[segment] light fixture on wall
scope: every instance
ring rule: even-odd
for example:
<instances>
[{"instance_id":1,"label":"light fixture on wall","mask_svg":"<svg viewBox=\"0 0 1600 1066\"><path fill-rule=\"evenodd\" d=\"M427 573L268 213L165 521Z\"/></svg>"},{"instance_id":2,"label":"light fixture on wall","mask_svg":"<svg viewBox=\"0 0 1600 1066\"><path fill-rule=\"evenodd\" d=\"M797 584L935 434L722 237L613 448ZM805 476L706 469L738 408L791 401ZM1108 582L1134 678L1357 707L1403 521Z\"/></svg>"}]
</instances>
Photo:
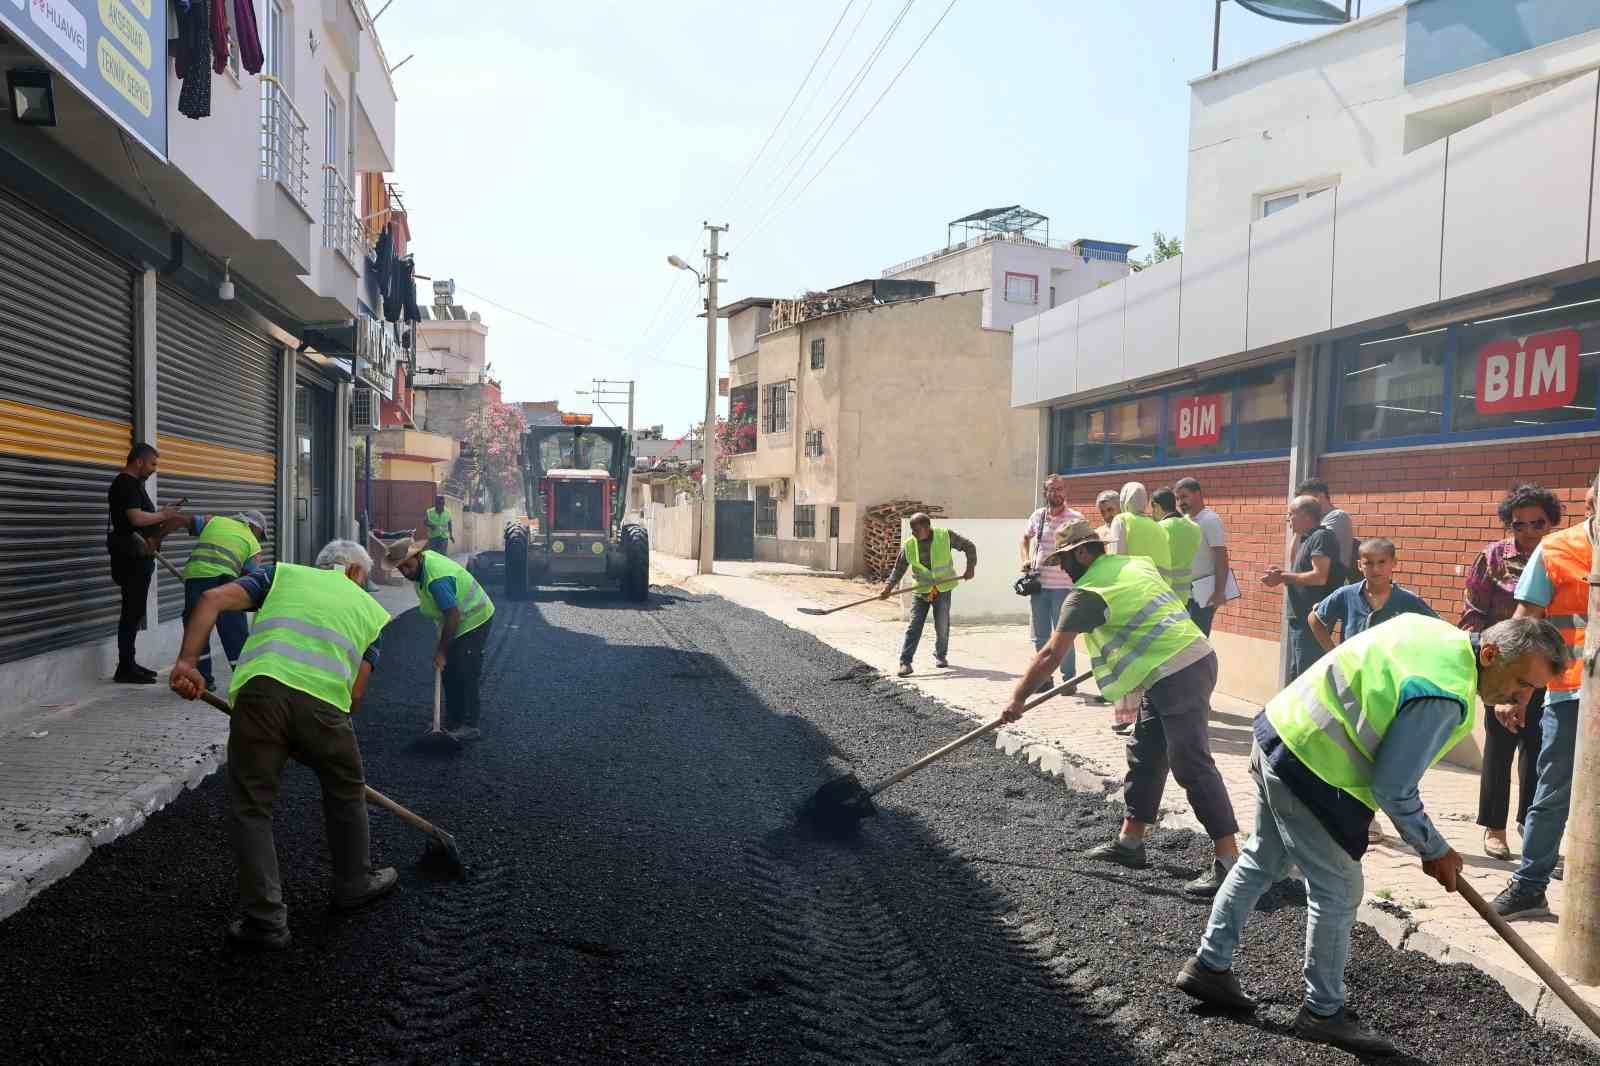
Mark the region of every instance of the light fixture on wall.
<instances>
[{"instance_id":1,"label":"light fixture on wall","mask_svg":"<svg viewBox=\"0 0 1600 1066\"><path fill-rule=\"evenodd\" d=\"M235 287L231 280L230 270L231 266L231 258L224 258L224 277L218 288L217 294L220 301L232 301L235 297Z\"/></svg>"},{"instance_id":2,"label":"light fixture on wall","mask_svg":"<svg viewBox=\"0 0 1600 1066\"><path fill-rule=\"evenodd\" d=\"M1533 287L1469 303L1461 303L1407 320L1406 327L1409 332L1421 332L1467 320L1494 316L1538 306L1551 301L1555 292L1549 287Z\"/></svg>"},{"instance_id":3,"label":"light fixture on wall","mask_svg":"<svg viewBox=\"0 0 1600 1066\"><path fill-rule=\"evenodd\" d=\"M56 117L52 75L48 70L33 68L16 68L7 71L6 78L9 102L14 119L18 124L36 126L56 126Z\"/></svg>"}]
</instances>

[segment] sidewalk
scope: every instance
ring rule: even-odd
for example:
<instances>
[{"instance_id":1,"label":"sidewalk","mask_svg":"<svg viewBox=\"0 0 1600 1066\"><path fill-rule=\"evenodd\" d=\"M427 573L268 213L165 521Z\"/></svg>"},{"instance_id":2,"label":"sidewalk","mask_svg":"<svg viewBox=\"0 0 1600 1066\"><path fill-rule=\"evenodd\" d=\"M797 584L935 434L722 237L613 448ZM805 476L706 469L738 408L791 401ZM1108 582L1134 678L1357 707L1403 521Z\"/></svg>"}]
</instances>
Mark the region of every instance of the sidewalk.
<instances>
[{"instance_id":1,"label":"sidewalk","mask_svg":"<svg viewBox=\"0 0 1600 1066\"><path fill-rule=\"evenodd\" d=\"M1360 917L1394 946L1419 951L1441 961L1473 965L1493 978L1532 1016L1565 1027L1593 1042L1594 1038L1476 913L1422 872L1419 859L1380 817L1390 836L1385 844L1370 848L1364 863L1368 895ZM777 563L717 562L715 575L697 576L694 561L652 553L653 580L695 592L715 594L810 633L827 644L866 663L893 679L903 632L902 612L896 602L875 603L823 617L800 614L798 606L835 606L872 594L879 586ZM1123 740L1110 731L1110 708L1073 697L1057 697L997 735L996 746L1007 753L1020 754L1076 789L1108 793L1108 800L1119 800L1124 764ZM931 625L918 652L915 673L903 682L977 720L992 720L1009 698L1010 689L1035 652L1026 626L972 626L953 629L948 671L933 668ZM1420 790L1434 824L1466 861L1465 876L1488 899L1504 888L1515 865L1483 856L1477 817L1478 774L1442 764L1429 771ZM1248 773L1252 721L1260 707L1219 693L1213 700L1212 748L1243 828L1254 824L1256 788ZM1534 949L1553 962L1558 924L1553 920L1518 923L1517 929ZM1162 825L1201 831L1181 791L1169 781ZM1547 894L1557 914L1564 903L1564 883L1555 881ZM1600 1008L1600 986L1574 986L1592 1004ZM1081 644L1078 655L1080 671L1089 665Z\"/></svg>"},{"instance_id":2,"label":"sidewalk","mask_svg":"<svg viewBox=\"0 0 1600 1066\"><path fill-rule=\"evenodd\" d=\"M32 707L9 719L0 739L0 920L16 912L49 885L71 873L88 858L91 849L129 833L186 789L194 787L223 763L228 729L226 717L202 703L181 700L166 687L164 675L154 686L132 686L101 682L76 702ZM374 595L393 618L416 605L412 587L373 586ZM213 639L219 691L226 691L230 671Z\"/></svg>"}]
</instances>

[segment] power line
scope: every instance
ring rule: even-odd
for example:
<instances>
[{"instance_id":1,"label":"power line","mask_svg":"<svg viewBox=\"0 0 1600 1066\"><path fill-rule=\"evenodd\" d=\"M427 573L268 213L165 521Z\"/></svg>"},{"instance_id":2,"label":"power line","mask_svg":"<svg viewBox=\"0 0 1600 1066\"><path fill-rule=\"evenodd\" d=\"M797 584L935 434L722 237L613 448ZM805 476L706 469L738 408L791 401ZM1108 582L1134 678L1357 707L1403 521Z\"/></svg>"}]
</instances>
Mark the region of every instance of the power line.
<instances>
[{"instance_id":1,"label":"power line","mask_svg":"<svg viewBox=\"0 0 1600 1066\"><path fill-rule=\"evenodd\" d=\"M462 286L459 291L513 316L522 319L540 327L585 343L601 351L626 360L631 364L636 357L620 355L608 344L564 328L496 301L480 293ZM689 369L701 369L695 365L679 363L658 358L658 361Z\"/></svg>"}]
</instances>

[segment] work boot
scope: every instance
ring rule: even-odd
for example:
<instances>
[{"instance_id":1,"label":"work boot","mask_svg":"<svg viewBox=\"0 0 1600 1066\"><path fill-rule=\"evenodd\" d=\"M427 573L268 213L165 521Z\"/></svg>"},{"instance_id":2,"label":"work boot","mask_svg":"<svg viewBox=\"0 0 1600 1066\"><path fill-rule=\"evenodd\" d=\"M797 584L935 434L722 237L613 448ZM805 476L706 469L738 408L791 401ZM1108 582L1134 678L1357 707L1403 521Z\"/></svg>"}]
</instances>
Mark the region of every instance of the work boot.
<instances>
[{"instance_id":1,"label":"work boot","mask_svg":"<svg viewBox=\"0 0 1600 1066\"><path fill-rule=\"evenodd\" d=\"M116 683L142 685L151 685L156 683L156 677L152 674L140 672L137 668L131 665L122 665L117 668L112 680Z\"/></svg>"},{"instance_id":2,"label":"work boot","mask_svg":"<svg viewBox=\"0 0 1600 1066\"><path fill-rule=\"evenodd\" d=\"M1185 962L1175 982L1177 988L1193 998L1205 1003L1225 1010L1247 1012L1255 1010L1257 1005L1255 1000L1243 991L1232 969L1223 971L1213 970L1194 956Z\"/></svg>"},{"instance_id":3,"label":"work boot","mask_svg":"<svg viewBox=\"0 0 1600 1066\"><path fill-rule=\"evenodd\" d=\"M1497 913L1508 921L1542 918L1552 916L1545 893L1514 879L1492 902L1492 906Z\"/></svg>"},{"instance_id":4,"label":"work boot","mask_svg":"<svg viewBox=\"0 0 1600 1066\"><path fill-rule=\"evenodd\" d=\"M1143 841L1133 845L1125 845L1117 838L1083 852L1084 857L1092 860L1113 862L1132 869L1141 869L1147 865L1146 852Z\"/></svg>"},{"instance_id":5,"label":"work boot","mask_svg":"<svg viewBox=\"0 0 1600 1066\"><path fill-rule=\"evenodd\" d=\"M369 872L337 892L333 901L334 908L341 910L352 910L372 902L392 892L398 885L397 871L392 867L384 867Z\"/></svg>"},{"instance_id":6,"label":"work boot","mask_svg":"<svg viewBox=\"0 0 1600 1066\"><path fill-rule=\"evenodd\" d=\"M1332 1045L1359 1055L1390 1056L1398 1053L1398 1047L1386 1037L1362 1024L1354 1012L1344 1008L1332 1016L1321 1016L1302 1006L1294 1022L1295 1034L1312 1041Z\"/></svg>"},{"instance_id":7,"label":"work boot","mask_svg":"<svg viewBox=\"0 0 1600 1066\"><path fill-rule=\"evenodd\" d=\"M248 918L241 917L233 920L228 926L225 933L226 942L232 947L255 950L282 950L287 948L291 941L291 935L287 927L268 926Z\"/></svg>"},{"instance_id":8,"label":"work boot","mask_svg":"<svg viewBox=\"0 0 1600 1066\"><path fill-rule=\"evenodd\" d=\"M1219 891L1231 868L1223 863L1220 858L1214 858L1210 868L1184 884L1184 894L1197 898L1212 898Z\"/></svg>"},{"instance_id":9,"label":"work boot","mask_svg":"<svg viewBox=\"0 0 1600 1066\"><path fill-rule=\"evenodd\" d=\"M146 676L153 681L158 677L158 672L135 662L132 664L132 668L135 672Z\"/></svg>"},{"instance_id":10,"label":"work boot","mask_svg":"<svg viewBox=\"0 0 1600 1066\"><path fill-rule=\"evenodd\" d=\"M944 669L949 667L948 659L944 656L935 656L934 662L937 668Z\"/></svg>"},{"instance_id":11,"label":"work boot","mask_svg":"<svg viewBox=\"0 0 1600 1066\"><path fill-rule=\"evenodd\" d=\"M897 671L897 677L909 677L913 673L911 664L907 663L901 663Z\"/></svg>"}]
</instances>

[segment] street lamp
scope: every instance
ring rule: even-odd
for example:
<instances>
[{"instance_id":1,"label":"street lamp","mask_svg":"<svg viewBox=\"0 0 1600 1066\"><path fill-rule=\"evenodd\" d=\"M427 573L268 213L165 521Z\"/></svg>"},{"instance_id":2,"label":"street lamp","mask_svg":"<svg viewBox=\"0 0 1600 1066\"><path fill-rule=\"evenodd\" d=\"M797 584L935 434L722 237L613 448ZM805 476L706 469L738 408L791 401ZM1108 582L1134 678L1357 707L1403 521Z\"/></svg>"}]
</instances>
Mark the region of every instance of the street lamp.
<instances>
[{"instance_id":1,"label":"street lamp","mask_svg":"<svg viewBox=\"0 0 1600 1066\"><path fill-rule=\"evenodd\" d=\"M716 326L717 308L718 265L727 256L718 254L718 237L729 228L705 224L705 228L710 234L710 247L706 256L708 268L704 275L679 256L670 254L666 259L671 267L692 272L707 291L705 303L706 331L706 378L705 409L702 436L702 490L700 548L697 569L698 574L712 574L715 545L715 460L713 454L717 398Z\"/></svg>"}]
</instances>

